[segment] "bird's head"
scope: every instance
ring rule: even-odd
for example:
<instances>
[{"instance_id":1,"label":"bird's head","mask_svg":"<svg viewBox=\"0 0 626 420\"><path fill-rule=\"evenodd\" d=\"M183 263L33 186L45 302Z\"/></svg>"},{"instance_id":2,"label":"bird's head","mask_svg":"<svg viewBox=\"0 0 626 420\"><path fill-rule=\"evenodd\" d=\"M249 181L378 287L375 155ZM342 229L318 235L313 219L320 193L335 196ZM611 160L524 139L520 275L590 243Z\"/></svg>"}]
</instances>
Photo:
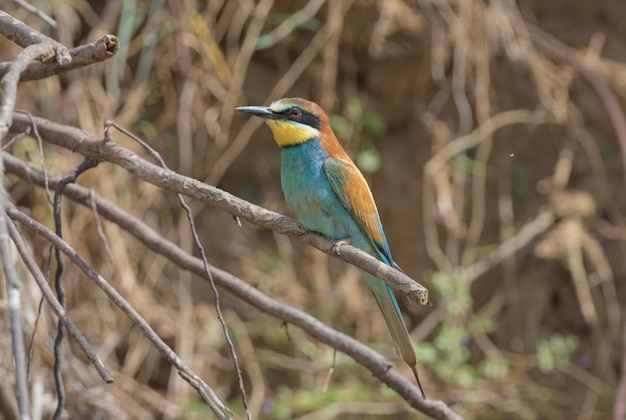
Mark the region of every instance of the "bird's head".
<instances>
[{"instance_id":1,"label":"bird's head","mask_svg":"<svg viewBox=\"0 0 626 420\"><path fill-rule=\"evenodd\" d=\"M328 118L319 105L307 100L299 98L284 98L273 102L269 107L259 106L249 106L236 108L237 111L251 114L263 118L273 134L276 143L281 147L288 147L300 144L321 136L321 133L327 126L329 130Z\"/></svg>"}]
</instances>

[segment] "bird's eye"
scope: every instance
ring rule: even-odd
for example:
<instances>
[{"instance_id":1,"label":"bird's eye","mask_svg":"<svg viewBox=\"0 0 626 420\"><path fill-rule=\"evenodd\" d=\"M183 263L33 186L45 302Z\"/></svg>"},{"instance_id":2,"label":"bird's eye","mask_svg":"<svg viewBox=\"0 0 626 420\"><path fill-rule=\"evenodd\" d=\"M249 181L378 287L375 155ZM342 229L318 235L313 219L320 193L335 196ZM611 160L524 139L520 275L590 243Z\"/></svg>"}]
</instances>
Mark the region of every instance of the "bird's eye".
<instances>
[{"instance_id":1,"label":"bird's eye","mask_svg":"<svg viewBox=\"0 0 626 420\"><path fill-rule=\"evenodd\" d=\"M295 118L297 118L301 116L301 110L297 108L292 108L289 113L290 117Z\"/></svg>"}]
</instances>

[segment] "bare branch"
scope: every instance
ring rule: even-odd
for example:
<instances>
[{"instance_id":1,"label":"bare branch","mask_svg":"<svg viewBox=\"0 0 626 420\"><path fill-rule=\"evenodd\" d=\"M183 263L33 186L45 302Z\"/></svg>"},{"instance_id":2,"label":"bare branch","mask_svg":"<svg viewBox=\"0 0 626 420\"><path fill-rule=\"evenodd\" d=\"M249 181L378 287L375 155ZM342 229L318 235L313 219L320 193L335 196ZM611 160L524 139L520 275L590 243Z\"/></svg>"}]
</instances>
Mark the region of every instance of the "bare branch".
<instances>
[{"instance_id":1,"label":"bare branch","mask_svg":"<svg viewBox=\"0 0 626 420\"><path fill-rule=\"evenodd\" d=\"M106 383L113 383L113 378L100 359L83 334L69 317L65 310L54 296L54 294L47 281L45 276L37 264L31 250L14 224L11 221L8 225L11 238L17 250L41 291L44 298L59 320L65 325L68 330L70 335L74 338L87 357L92 363L100 376Z\"/></svg>"},{"instance_id":2,"label":"bare branch","mask_svg":"<svg viewBox=\"0 0 626 420\"><path fill-rule=\"evenodd\" d=\"M21 75L20 81L27 81L43 79L51 76L56 75L103 61L113 57L118 52L120 45L118 38L113 35L106 35L98 41L92 43L81 45L70 50L71 62L66 64L33 62L25 68ZM0 76L4 75L8 70L10 63L0 63Z\"/></svg>"},{"instance_id":3,"label":"bare branch","mask_svg":"<svg viewBox=\"0 0 626 420\"><path fill-rule=\"evenodd\" d=\"M97 166L98 161L88 156L87 156L79 166L74 169L57 184L55 191L53 203L53 209L55 232L59 239L63 237L61 209L61 200L63 191L67 185L75 182L80 175L89 169ZM65 334L65 325L59 318L57 329L57 335L54 342L54 374L57 391L57 407L53 416L55 420L60 418L65 401L65 393L62 375L62 345ZM64 262L62 254L59 248L55 246L55 251L56 269L54 282L57 295L60 304L64 309L66 305L66 295L62 280L64 269Z\"/></svg>"},{"instance_id":4,"label":"bare branch","mask_svg":"<svg viewBox=\"0 0 626 420\"><path fill-rule=\"evenodd\" d=\"M21 282L18 276L12 256L9 238L8 223L4 207L0 211L0 257L6 279L13 354L15 364L16 392L20 417L26 419L30 418L30 405L27 381L27 369L25 361L25 349L24 345L21 315L21 296L20 292ZM17 86L21 72L25 69L27 65L38 58L51 56L54 52L52 44L47 42L34 44L30 43L9 66L9 69L0 82L3 94L0 106L0 143L4 140L11 124L17 96ZM7 30L12 35L19 36L28 27L4 12L0 10L0 34ZM7 202L8 198L3 186L4 169L0 159L0 201ZM0 149L0 156L4 153ZM12 28L16 32L10 32ZM32 42L40 42L36 40Z\"/></svg>"},{"instance_id":5,"label":"bare branch","mask_svg":"<svg viewBox=\"0 0 626 420\"><path fill-rule=\"evenodd\" d=\"M15 366L15 385L19 411L21 419L30 419L30 406L29 395L27 383L27 371L25 359L25 350L21 314L21 287L22 283L17 273L13 259L10 245L6 214L3 208L0 212L0 256L6 281L8 307L10 323L10 329L12 341L12 349ZM7 200L4 188L0 186L0 200L3 202Z\"/></svg>"},{"instance_id":6,"label":"bare branch","mask_svg":"<svg viewBox=\"0 0 626 420\"><path fill-rule=\"evenodd\" d=\"M476 146L482 142L496 131L508 125L517 124L526 124L555 123L557 122L548 111L537 110L537 111L519 110L507 111L494 115L470 133L458 138L442 147L427 163L424 168L424 174L428 177L432 177L437 170L450 159L466 150Z\"/></svg>"},{"instance_id":7,"label":"bare branch","mask_svg":"<svg viewBox=\"0 0 626 420\"><path fill-rule=\"evenodd\" d=\"M65 65L69 64L72 59L67 48L58 42L44 35L17 19L0 9L0 33L17 44L25 48L37 44L47 44L53 49L44 59L54 56L58 64Z\"/></svg>"},{"instance_id":8,"label":"bare branch","mask_svg":"<svg viewBox=\"0 0 626 420\"><path fill-rule=\"evenodd\" d=\"M528 223L522 228L518 234L502 242L501 245L487 256L477 261L465 269L464 279L470 283L477 279L493 267L499 264L508 257L527 246L534 240L553 226L556 218L553 213L548 211L539 214L536 219Z\"/></svg>"},{"instance_id":9,"label":"bare branch","mask_svg":"<svg viewBox=\"0 0 626 420\"><path fill-rule=\"evenodd\" d=\"M415 384L390 368L390 364L378 353L356 340L329 327L311 315L270 298L244 281L227 272L211 266L211 272L217 284L263 312L297 326L314 338L350 356L370 371L381 381L393 389L414 408L438 419L456 419L460 417L441 401L427 400L422 399L419 389ZM200 276L206 278L202 261L189 254L172 242L166 239L140 219L128 213L99 196L78 185L68 185L64 192L67 197L88 207L94 202L98 209L100 216L116 224L139 240L152 251L166 257L175 264ZM12 156L5 154L4 159L7 171L41 186L45 185L42 171L34 166ZM54 186L58 181L58 177L50 176L48 181Z\"/></svg>"},{"instance_id":10,"label":"bare branch","mask_svg":"<svg viewBox=\"0 0 626 420\"><path fill-rule=\"evenodd\" d=\"M31 230L42 236L60 250L110 298L140 329L162 355L178 370L180 375L192 385L203 399L220 419L232 419L232 412L217 396L212 389L181 360L178 356L158 335L152 328L119 293L65 241L47 228L18 210L13 204L5 202L4 208L9 216Z\"/></svg>"},{"instance_id":11,"label":"bare branch","mask_svg":"<svg viewBox=\"0 0 626 420\"><path fill-rule=\"evenodd\" d=\"M403 273L383 263L365 252L346 244L337 245L322 236L305 231L295 220L255 205L217 188L150 163L128 149L114 143L100 140L77 128L63 125L41 118L33 117L34 122L45 141L85 155L91 155L98 159L114 163L147 182L190 197L223 210L241 219L288 236L297 238L329 255L335 256L362 269L367 272L383 280L402 293L408 296L420 305L429 305L428 290L423 286ZM25 116L15 113L12 131L24 131L32 124Z\"/></svg>"},{"instance_id":12,"label":"bare branch","mask_svg":"<svg viewBox=\"0 0 626 420\"><path fill-rule=\"evenodd\" d=\"M181 206L185 211L190 227L195 245L201 256L206 277L209 279L210 285L215 297L215 308L217 317L221 325L223 335L227 343L237 377L239 389L246 415L248 419L252 418L243 381L242 373L235 348L229 333L227 325L222 313L220 299L220 295L210 271L210 265L208 261L204 247L201 242L198 234L192 212L181 193L176 193L177 197ZM162 168L169 169L162 157L157 151L137 136L120 126L111 120L105 122L105 138L109 139L109 128L114 127L133 140L137 142L149 152L159 163Z\"/></svg>"},{"instance_id":13,"label":"bare branch","mask_svg":"<svg viewBox=\"0 0 626 420\"><path fill-rule=\"evenodd\" d=\"M16 60L10 63L8 71L2 78L0 83L3 93L2 102L0 106L0 140L3 140L12 122L12 114L15 108L17 93L17 85L21 74L30 63L39 58L44 57L52 51L52 47L48 44L35 44L23 50Z\"/></svg>"}]
</instances>

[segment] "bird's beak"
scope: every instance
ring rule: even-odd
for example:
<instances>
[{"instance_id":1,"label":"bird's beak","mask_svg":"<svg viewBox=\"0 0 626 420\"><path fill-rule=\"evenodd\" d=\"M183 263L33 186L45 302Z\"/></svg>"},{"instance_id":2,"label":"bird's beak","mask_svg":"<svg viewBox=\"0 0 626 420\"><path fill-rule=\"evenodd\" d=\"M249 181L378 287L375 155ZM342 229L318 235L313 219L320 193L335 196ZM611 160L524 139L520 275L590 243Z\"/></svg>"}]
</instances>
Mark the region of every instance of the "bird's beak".
<instances>
[{"instance_id":1,"label":"bird's beak","mask_svg":"<svg viewBox=\"0 0 626 420\"><path fill-rule=\"evenodd\" d=\"M241 112L251 114L264 119L277 119L278 116L271 108L262 106L246 106L242 107L238 107L234 110Z\"/></svg>"}]
</instances>

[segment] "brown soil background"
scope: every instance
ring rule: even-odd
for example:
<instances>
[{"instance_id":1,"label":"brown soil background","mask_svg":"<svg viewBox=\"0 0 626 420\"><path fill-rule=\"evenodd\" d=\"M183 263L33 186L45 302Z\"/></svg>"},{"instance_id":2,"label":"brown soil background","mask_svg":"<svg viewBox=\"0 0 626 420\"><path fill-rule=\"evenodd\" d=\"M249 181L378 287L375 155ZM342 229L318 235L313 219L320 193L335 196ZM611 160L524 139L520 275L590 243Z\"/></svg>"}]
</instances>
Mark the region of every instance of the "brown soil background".
<instances>
[{"instance_id":1,"label":"brown soil background","mask_svg":"<svg viewBox=\"0 0 626 420\"><path fill-rule=\"evenodd\" d=\"M557 38L575 59L612 89L623 107L626 90L626 3L621 0L482 1L462 0L311 1L303 10L320 9L280 37L282 22L308 3L283 1L168 1L150 11L150 2L137 1L134 15L117 0L56 2L44 9L60 23L56 31L10 3L7 11L68 46L95 41L107 32L119 36L124 48L113 61L45 80L22 84L18 106L35 114L100 135L104 118L108 116L140 136L162 153L171 168L267 208L289 215L280 190L279 153L266 128L255 129L248 117L233 114L234 106L267 104L278 97L299 96L319 102L339 125L338 135L352 156L376 156L380 162L376 171L366 171L395 260L405 272L431 289L435 305L406 312L422 362L420 370L429 397L444 400L466 418L610 418L621 374L624 285L624 164L616 130L598 92L567 60L545 47L534 26ZM223 292L221 304L238 349L254 418L414 418L415 413L353 361L339 353L328 392L321 392L333 359L333 350L265 315ZM385 354L409 377L410 373L396 356L375 303L354 268L292 240L248 224L239 227L227 213L195 204L196 220L210 263L238 276L274 298L304 310ZM207 284L152 253L115 226L103 221L114 263L108 258L91 213L67 201L64 212L65 239L126 296L176 352L238 412L242 413L234 374ZM117 376L115 386L102 385L92 368L66 346L67 411L70 418L204 418L209 412L124 315L70 265L66 278L69 313ZM188 250L193 248L186 219L173 194L141 182L119 168L104 163L83 176L79 182L127 209ZM44 308L34 335L31 380L44 385L40 398L47 411L54 407L51 342L55 333L55 318ZM426 176L424 167L442 147L471 132L487 128L496 114L516 110L538 111L533 120L505 126ZM548 229L470 283L463 280L472 267L542 214L555 216ZM41 191L16 178L10 180L11 197L36 218L51 225L50 209ZM81 158L57 147L45 146L47 170L62 175L79 163ZM40 294L26 281L27 334L32 335ZM25 138L11 148L14 155L39 163L36 141ZM2 378L12 375L9 336L2 334ZM20 50L3 40L0 56L8 61ZM31 238L43 262L50 251L40 239ZM138 146L119 134L114 140L143 154ZM576 340L569 351L559 347L565 336ZM4 309L1 323L8 332Z\"/></svg>"}]
</instances>

